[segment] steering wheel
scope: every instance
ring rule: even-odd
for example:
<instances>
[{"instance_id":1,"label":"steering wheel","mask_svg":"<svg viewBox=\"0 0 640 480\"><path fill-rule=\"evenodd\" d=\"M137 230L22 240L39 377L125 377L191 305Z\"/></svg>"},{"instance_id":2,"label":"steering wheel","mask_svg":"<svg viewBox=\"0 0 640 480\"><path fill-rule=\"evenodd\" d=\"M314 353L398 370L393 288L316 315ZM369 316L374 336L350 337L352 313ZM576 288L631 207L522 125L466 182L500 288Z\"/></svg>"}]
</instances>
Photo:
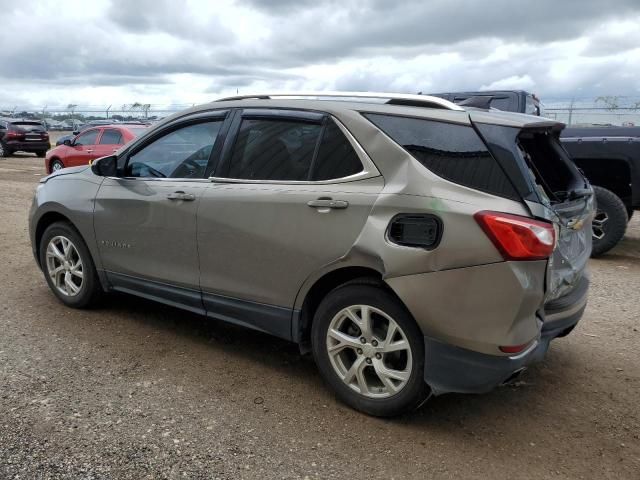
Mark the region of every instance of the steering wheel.
<instances>
[{"instance_id":1,"label":"steering wheel","mask_svg":"<svg viewBox=\"0 0 640 480\"><path fill-rule=\"evenodd\" d=\"M142 177L149 175L158 178L166 178L165 174L151 167L146 164L139 162L135 162L129 165L130 170L133 174L135 168L139 169L139 173L144 173L144 175L136 175Z\"/></svg>"}]
</instances>

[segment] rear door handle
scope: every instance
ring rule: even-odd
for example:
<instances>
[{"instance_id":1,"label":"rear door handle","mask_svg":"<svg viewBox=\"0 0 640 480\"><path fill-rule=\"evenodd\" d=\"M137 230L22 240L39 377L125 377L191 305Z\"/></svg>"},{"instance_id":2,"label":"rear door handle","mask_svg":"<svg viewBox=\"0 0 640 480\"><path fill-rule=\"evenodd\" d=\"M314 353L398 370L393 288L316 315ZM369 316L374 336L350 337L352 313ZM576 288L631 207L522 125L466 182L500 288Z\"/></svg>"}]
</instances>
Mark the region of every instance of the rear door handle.
<instances>
[{"instance_id":1,"label":"rear door handle","mask_svg":"<svg viewBox=\"0 0 640 480\"><path fill-rule=\"evenodd\" d=\"M93 149L89 149L85 151L88 153L93 153Z\"/></svg>"},{"instance_id":2,"label":"rear door handle","mask_svg":"<svg viewBox=\"0 0 640 480\"><path fill-rule=\"evenodd\" d=\"M186 193L183 191L177 191L167 195L167 199L172 200L194 201L196 197L192 194Z\"/></svg>"},{"instance_id":3,"label":"rear door handle","mask_svg":"<svg viewBox=\"0 0 640 480\"><path fill-rule=\"evenodd\" d=\"M334 200L330 198L320 198L318 199L307 202L308 207L317 208L343 209L348 208L349 202L342 200Z\"/></svg>"}]
</instances>

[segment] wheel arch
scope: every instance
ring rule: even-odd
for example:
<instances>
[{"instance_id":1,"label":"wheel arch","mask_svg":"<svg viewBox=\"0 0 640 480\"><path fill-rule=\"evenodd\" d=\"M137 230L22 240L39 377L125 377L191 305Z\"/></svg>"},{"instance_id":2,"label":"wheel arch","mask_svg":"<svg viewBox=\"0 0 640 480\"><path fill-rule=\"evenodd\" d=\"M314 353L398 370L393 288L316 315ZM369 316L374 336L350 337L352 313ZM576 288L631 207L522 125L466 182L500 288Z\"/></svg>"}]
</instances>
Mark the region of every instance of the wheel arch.
<instances>
[{"instance_id":1,"label":"wheel arch","mask_svg":"<svg viewBox=\"0 0 640 480\"><path fill-rule=\"evenodd\" d=\"M296 318L292 325L292 339L299 344L302 353L308 353L310 349L310 341L313 318L318 307L327 294L338 287L353 282L364 283L379 287L392 294L403 306L404 304L390 287L386 283L381 272L371 267L354 265L341 267L325 272L311 284L304 293L298 295L302 298L301 305Z\"/></svg>"},{"instance_id":2,"label":"wheel arch","mask_svg":"<svg viewBox=\"0 0 640 480\"><path fill-rule=\"evenodd\" d=\"M39 256L42 236L47 228L54 223L59 222L65 222L69 224L82 236L71 220L68 217L61 213L56 211L48 211L39 218L36 226L34 235L35 247L35 251L39 253L36 257L38 264L42 269Z\"/></svg>"},{"instance_id":3,"label":"wheel arch","mask_svg":"<svg viewBox=\"0 0 640 480\"><path fill-rule=\"evenodd\" d=\"M62 159L57 156L53 156L50 158L46 159L47 165L47 170L48 172L52 172L52 163L57 160L58 161L62 163L64 166L64 163Z\"/></svg>"}]
</instances>

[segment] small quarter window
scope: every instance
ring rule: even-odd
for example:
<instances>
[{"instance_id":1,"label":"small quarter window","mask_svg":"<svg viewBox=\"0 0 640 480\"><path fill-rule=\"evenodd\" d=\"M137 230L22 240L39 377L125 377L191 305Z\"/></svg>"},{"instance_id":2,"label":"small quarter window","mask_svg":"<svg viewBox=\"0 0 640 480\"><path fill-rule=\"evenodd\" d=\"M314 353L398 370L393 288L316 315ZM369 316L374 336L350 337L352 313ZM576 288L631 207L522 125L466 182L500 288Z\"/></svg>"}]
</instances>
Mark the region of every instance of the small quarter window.
<instances>
[{"instance_id":1,"label":"small quarter window","mask_svg":"<svg viewBox=\"0 0 640 480\"><path fill-rule=\"evenodd\" d=\"M326 125L312 172L311 180L326 180L342 178L356 174L362 171L363 167L355 151L343 133L333 120L329 120Z\"/></svg>"}]
</instances>

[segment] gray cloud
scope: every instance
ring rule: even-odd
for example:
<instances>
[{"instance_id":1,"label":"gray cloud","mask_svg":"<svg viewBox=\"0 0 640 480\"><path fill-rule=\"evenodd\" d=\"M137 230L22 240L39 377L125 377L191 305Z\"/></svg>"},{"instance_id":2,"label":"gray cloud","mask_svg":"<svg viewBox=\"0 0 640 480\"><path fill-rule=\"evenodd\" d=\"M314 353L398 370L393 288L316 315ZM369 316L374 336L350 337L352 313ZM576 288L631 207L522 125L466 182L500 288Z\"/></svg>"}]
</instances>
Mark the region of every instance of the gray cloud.
<instances>
[{"instance_id":1,"label":"gray cloud","mask_svg":"<svg viewBox=\"0 0 640 480\"><path fill-rule=\"evenodd\" d=\"M4 98L20 86L38 91L51 87L75 89L85 86L112 86L139 92L166 92L166 96L186 96L184 90L174 94L178 75L190 75L203 79L197 93L218 93L237 88L332 88L354 90L440 91L519 83L549 96L640 92L638 55L630 59L640 44L638 33L617 32L612 23L640 19L640 5L637 0L618 0L613 7L604 8L601 0L564 1L540 0L527 7L509 0L444 0L392 2L380 0L333 1L303 0L238 0L234 6L224 2L180 3L168 0L111 0L106 7L77 10L72 3L60 6L50 15L34 15L37 5L31 0L24 0L3 6L3 27L0 31L0 44L12 47L0 49L0 80L5 86ZM583 47L564 52L564 43L583 38ZM576 67L570 74L559 72L558 61Z\"/></svg>"}]
</instances>

